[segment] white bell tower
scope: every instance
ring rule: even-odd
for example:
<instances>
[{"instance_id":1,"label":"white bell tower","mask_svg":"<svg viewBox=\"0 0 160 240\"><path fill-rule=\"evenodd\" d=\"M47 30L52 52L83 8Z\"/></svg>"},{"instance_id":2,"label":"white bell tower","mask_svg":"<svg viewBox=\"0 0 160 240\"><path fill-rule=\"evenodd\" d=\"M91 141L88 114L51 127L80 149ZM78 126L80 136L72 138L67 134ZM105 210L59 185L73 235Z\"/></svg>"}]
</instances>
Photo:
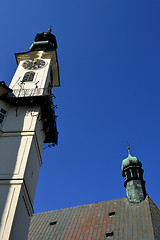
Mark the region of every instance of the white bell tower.
<instances>
[{"instance_id":1,"label":"white bell tower","mask_svg":"<svg viewBox=\"0 0 160 240\"><path fill-rule=\"evenodd\" d=\"M59 86L59 73L56 49L57 45L55 36L50 31L42 33L36 35L35 41L30 48L31 51L15 54L18 66L9 88L8 88L4 82L0 82L0 194L1 198L0 203L0 240L23 240L27 239L30 219L33 213L33 205L40 166L42 165L41 158L44 143L57 144L57 139L58 135L56 125L56 119L54 111L53 98L52 92L54 86Z\"/></svg>"}]
</instances>

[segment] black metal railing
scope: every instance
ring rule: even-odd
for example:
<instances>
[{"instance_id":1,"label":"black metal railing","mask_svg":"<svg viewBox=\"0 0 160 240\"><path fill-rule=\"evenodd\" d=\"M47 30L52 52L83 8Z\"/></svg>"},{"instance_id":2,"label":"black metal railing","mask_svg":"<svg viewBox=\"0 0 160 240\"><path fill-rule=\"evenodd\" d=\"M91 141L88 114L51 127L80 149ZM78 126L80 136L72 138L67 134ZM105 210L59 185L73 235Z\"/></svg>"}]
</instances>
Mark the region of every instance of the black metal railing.
<instances>
[{"instance_id":1,"label":"black metal railing","mask_svg":"<svg viewBox=\"0 0 160 240\"><path fill-rule=\"evenodd\" d=\"M38 96L47 95L51 95L51 89L49 88L39 88L29 89L25 89L19 88L21 89L13 89L13 91L9 93L8 93L7 97L17 97L15 98L20 97L31 97Z\"/></svg>"}]
</instances>

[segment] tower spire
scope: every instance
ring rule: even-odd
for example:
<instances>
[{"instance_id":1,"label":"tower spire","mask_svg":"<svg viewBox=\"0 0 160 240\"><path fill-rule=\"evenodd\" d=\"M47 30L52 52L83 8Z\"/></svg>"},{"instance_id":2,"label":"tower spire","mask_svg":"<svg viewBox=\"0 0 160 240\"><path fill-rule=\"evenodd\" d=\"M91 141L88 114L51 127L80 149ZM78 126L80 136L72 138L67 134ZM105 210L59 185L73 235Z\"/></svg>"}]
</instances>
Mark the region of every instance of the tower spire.
<instances>
[{"instance_id":1,"label":"tower spire","mask_svg":"<svg viewBox=\"0 0 160 240\"><path fill-rule=\"evenodd\" d=\"M126 192L128 200L133 203L137 203L142 201L144 200L146 195L145 182L143 179L143 173L142 164L136 157L132 157L131 153L130 152L130 148L128 145L128 157L122 161L122 175L125 179L124 187L126 188Z\"/></svg>"},{"instance_id":2,"label":"tower spire","mask_svg":"<svg viewBox=\"0 0 160 240\"><path fill-rule=\"evenodd\" d=\"M128 155L130 155L130 147L128 147Z\"/></svg>"},{"instance_id":3,"label":"tower spire","mask_svg":"<svg viewBox=\"0 0 160 240\"><path fill-rule=\"evenodd\" d=\"M50 26L50 29L49 27L48 32L50 32L51 34L52 30L52 26Z\"/></svg>"},{"instance_id":4,"label":"tower spire","mask_svg":"<svg viewBox=\"0 0 160 240\"><path fill-rule=\"evenodd\" d=\"M128 157L130 154L130 148L128 140L127 139L128 151Z\"/></svg>"}]
</instances>

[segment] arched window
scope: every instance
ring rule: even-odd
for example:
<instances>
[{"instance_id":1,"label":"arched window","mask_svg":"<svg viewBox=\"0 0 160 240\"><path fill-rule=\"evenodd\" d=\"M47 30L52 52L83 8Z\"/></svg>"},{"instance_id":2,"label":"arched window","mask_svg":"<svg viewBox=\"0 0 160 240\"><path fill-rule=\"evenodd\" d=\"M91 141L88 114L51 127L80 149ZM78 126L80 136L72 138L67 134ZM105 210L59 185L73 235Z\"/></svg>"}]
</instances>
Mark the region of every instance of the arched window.
<instances>
[{"instance_id":1,"label":"arched window","mask_svg":"<svg viewBox=\"0 0 160 240\"><path fill-rule=\"evenodd\" d=\"M26 82L33 81L35 73L36 72L30 71L28 72L26 72L23 78L22 82Z\"/></svg>"}]
</instances>

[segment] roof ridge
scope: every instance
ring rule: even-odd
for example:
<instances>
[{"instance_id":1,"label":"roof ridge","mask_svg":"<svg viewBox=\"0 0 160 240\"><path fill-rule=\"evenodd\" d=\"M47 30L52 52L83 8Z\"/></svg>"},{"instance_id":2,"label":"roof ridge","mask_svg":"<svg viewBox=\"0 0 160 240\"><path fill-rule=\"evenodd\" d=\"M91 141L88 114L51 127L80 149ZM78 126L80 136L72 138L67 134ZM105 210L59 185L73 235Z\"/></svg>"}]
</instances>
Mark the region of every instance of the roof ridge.
<instances>
[{"instance_id":1,"label":"roof ridge","mask_svg":"<svg viewBox=\"0 0 160 240\"><path fill-rule=\"evenodd\" d=\"M121 198L109 200L97 202L90 203L76 206L72 207L69 207L58 209L48 211L36 213L34 213L34 215L46 213L49 213L50 212L64 210L69 209L73 208L71 209L85 206L88 206L94 204L99 204L100 203L114 201L115 200L126 199L126 197L122 198Z\"/></svg>"}]
</instances>

